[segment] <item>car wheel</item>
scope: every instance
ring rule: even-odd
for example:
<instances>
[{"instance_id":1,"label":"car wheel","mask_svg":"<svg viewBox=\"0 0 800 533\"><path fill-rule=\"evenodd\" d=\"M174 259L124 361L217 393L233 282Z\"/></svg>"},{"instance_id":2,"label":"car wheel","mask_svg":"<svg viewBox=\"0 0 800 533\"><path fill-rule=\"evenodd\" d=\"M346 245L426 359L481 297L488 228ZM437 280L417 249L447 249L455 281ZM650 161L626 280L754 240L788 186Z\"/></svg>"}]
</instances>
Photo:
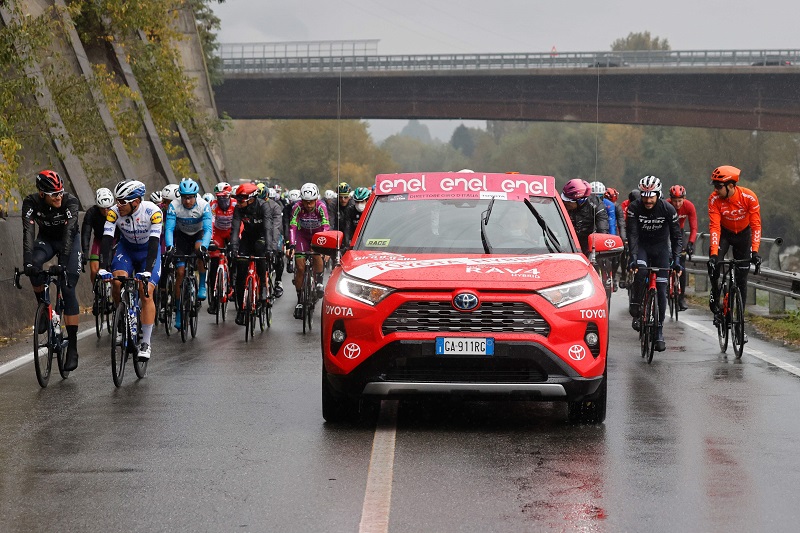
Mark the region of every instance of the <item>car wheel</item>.
<instances>
[{"instance_id":1,"label":"car wheel","mask_svg":"<svg viewBox=\"0 0 800 533\"><path fill-rule=\"evenodd\" d=\"M358 399L351 398L335 391L331 385L327 377L327 373L323 365L322 372L322 413L323 417L327 422L334 423L352 423L358 421L359 417L359 403Z\"/></svg>"},{"instance_id":2,"label":"car wheel","mask_svg":"<svg viewBox=\"0 0 800 533\"><path fill-rule=\"evenodd\" d=\"M599 424L604 422L606 415L607 393L607 370L603 376L603 380L598 389L591 399L587 399L568 403L568 417L570 422L584 424Z\"/></svg>"}]
</instances>

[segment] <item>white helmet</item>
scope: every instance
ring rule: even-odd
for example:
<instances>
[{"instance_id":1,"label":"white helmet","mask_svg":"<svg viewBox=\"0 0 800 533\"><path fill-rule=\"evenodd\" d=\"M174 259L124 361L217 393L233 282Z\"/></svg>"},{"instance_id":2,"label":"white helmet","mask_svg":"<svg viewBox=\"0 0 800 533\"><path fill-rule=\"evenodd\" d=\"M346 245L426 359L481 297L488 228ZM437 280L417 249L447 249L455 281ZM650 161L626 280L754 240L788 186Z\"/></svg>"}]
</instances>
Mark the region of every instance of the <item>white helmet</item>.
<instances>
[{"instance_id":1,"label":"white helmet","mask_svg":"<svg viewBox=\"0 0 800 533\"><path fill-rule=\"evenodd\" d=\"M145 184L137 180L121 181L115 186L114 195L117 200L123 200L130 201L138 198L142 198L146 192L146 188Z\"/></svg>"},{"instance_id":2,"label":"white helmet","mask_svg":"<svg viewBox=\"0 0 800 533\"><path fill-rule=\"evenodd\" d=\"M160 204L163 200L162 192L160 191L155 191L150 194L150 199L153 203Z\"/></svg>"},{"instance_id":3,"label":"white helmet","mask_svg":"<svg viewBox=\"0 0 800 533\"><path fill-rule=\"evenodd\" d=\"M96 205L102 208L109 208L113 206L115 202L114 196L111 190L107 188L99 188L96 192Z\"/></svg>"},{"instance_id":4,"label":"white helmet","mask_svg":"<svg viewBox=\"0 0 800 533\"><path fill-rule=\"evenodd\" d=\"M300 192L300 196L302 200L307 201L318 200L320 196L318 187L313 183L306 183L301 187Z\"/></svg>"},{"instance_id":5,"label":"white helmet","mask_svg":"<svg viewBox=\"0 0 800 533\"><path fill-rule=\"evenodd\" d=\"M593 195L604 195L606 191L606 186L602 182L598 181L594 181L590 183L591 193Z\"/></svg>"},{"instance_id":6,"label":"white helmet","mask_svg":"<svg viewBox=\"0 0 800 533\"><path fill-rule=\"evenodd\" d=\"M287 196L290 202L294 203L295 202L299 201L301 197L301 194L299 189L293 189L288 192Z\"/></svg>"},{"instance_id":7,"label":"white helmet","mask_svg":"<svg viewBox=\"0 0 800 533\"><path fill-rule=\"evenodd\" d=\"M277 199L279 195L276 189L272 187L268 188L268 197L271 199Z\"/></svg>"},{"instance_id":8,"label":"white helmet","mask_svg":"<svg viewBox=\"0 0 800 533\"><path fill-rule=\"evenodd\" d=\"M336 192L332 190L329 189L325 191L324 195L326 199L331 200L336 198L337 196Z\"/></svg>"},{"instance_id":9,"label":"white helmet","mask_svg":"<svg viewBox=\"0 0 800 533\"><path fill-rule=\"evenodd\" d=\"M210 204L215 198L215 196L211 193L204 193L202 197L206 202Z\"/></svg>"},{"instance_id":10,"label":"white helmet","mask_svg":"<svg viewBox=\"0 0 800 533\"><path fill-rule=\"evenodd\" d=\"M163 188L161 192L163 200L171 202L179 197L179 185L175 184L168 184Z\"/></svg>"},{"instance_id":11,"label":"white helmet","mask_svg":"<svg viewBox=\"0 0 800 533\"><path fill-rule=\"evenodd\" d=\"M661 196L662 186L660 179L652 175L643 177L639 182L638 188L642 197Z\"/></svg>"},{"instance_id":12,"label":"white helmet","mask_svg":"<svg viewBox=\"0 0 800 533\"><path fill-rule=\"evenodd\" d=\"M239 186L240 185L233 185L231 191L231 196L234 197L236 196Z\"/></svg>"}]
</instances>

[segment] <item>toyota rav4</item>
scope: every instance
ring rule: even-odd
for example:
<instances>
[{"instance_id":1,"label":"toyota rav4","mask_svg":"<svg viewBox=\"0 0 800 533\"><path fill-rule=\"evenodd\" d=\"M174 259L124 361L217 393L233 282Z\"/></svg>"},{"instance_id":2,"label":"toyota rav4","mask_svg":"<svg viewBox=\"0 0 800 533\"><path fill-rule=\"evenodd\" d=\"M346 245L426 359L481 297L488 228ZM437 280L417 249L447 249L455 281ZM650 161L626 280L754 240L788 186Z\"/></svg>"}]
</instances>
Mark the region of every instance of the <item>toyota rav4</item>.
<instances>
[{"instance_id":1,"label":"toyota rav4","mask_svg":"<svg viewBox=\"0 0 800 533\"><path fill-rule=\"evenodd\" d=\"M336 264L326 288L321 308L322 364L322 412L326 421L344 421L356 418L364 404L382 398L401 398L417 395L459 395L481 398L527 399L568 402L568 416L571 421L594 424L605 420L607 391L608 314L605 291L592 262L584 256L552 177L516 174L462 173L433 173L378 175L372 195L350 244L342 242L342 232L330 231L314 234L312 249L334 257ZM623 250L620 237L594 233L590 238L595 260L611 257Z\"/></svg>"}]
</instances>

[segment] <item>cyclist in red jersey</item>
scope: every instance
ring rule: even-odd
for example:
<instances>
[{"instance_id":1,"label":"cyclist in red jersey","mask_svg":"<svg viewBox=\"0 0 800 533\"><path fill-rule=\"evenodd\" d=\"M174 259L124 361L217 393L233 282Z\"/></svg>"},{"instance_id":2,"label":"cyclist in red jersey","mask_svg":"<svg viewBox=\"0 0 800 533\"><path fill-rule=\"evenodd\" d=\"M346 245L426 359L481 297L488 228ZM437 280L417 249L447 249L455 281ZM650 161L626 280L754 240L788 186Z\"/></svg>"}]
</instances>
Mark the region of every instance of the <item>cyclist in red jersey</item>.
<instances>
[{"instance_id":1,"label":"cyclist in red jersey","mask_svg":"<svg viewBox=\"0 0 800 533\"><path fill-rule=\"evenodd\" d=\"M762 262L758 252L761 238L761 223L759 202L755 193L749 189L738 185L740 169L726 165L717 168L712 172L711 183L715 189L708 198L710 245L708 266L711 273L712 290L709 299L709 305L717 320L717 308L719 271L716 264L719 256L723 257L732 246L734 259L750 259L753 264L757 266ZM746 290L749 265L736 267L735 279L742 295L743 304L746 304Z\"/></svg>"},{"instance_id":2,"label":"cyclist in red jersey","mask_svg":"<svg viewBox=\"0 0 800 533\"><path fill-rule=\"evenodd\" d=\"M675 185L670 188L670 199L668 200L676 209L678 216L678 220L682 233L687 219L689 223L689 234L688 238L685 242L683 251L691 258L694 253L694 247L697 235L697 220L696 209L693 203L686 199L686 189L681 185ZM682 269L680 280L680 289L679 308L682 312L688 309L685 300L685 291L687 276L685 267L686 255L680 254L679 259Z\"/></svg>"},{"instance_id":3,"label":"cyclist in red jersey","mask_svg":"<svg viewBox=\"0 0 800 533\"><path fill-rule=\"evenodd\" d=\"M231 198L232 194L232 186L226 182L221 182L215 185L214 190L215 199L210 202L210 206L213 218L212 229L212 242L216 245L217 249L209 252L211 276L208 277L209 291L214 282L221 252L219 250L225 248L230 239L233 216L236 205L236 200ZM208 314L215 314L217 302L210 302L207 308Z\"/></svg>"}]
</instances>

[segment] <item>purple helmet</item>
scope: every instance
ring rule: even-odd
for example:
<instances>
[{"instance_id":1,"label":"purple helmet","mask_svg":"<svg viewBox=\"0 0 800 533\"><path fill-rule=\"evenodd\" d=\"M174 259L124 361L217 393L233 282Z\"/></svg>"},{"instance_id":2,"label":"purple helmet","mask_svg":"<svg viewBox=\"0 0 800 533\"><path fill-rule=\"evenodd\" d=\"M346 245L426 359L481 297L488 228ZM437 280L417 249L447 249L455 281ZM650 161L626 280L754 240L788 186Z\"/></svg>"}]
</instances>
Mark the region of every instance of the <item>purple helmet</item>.
<instances>
[{"instance_id":1,"label":"purple helmet","mask_svg":"<svg viewBox=\"0 0 800 533\"><path fill-rule=\"evenodd\" d=\"M576 202L588 198L591 194L591 186L587 181L580 179L571 179L563 187L561 195L562 200L566 202Z\"/></svg>"}]
</instances>

